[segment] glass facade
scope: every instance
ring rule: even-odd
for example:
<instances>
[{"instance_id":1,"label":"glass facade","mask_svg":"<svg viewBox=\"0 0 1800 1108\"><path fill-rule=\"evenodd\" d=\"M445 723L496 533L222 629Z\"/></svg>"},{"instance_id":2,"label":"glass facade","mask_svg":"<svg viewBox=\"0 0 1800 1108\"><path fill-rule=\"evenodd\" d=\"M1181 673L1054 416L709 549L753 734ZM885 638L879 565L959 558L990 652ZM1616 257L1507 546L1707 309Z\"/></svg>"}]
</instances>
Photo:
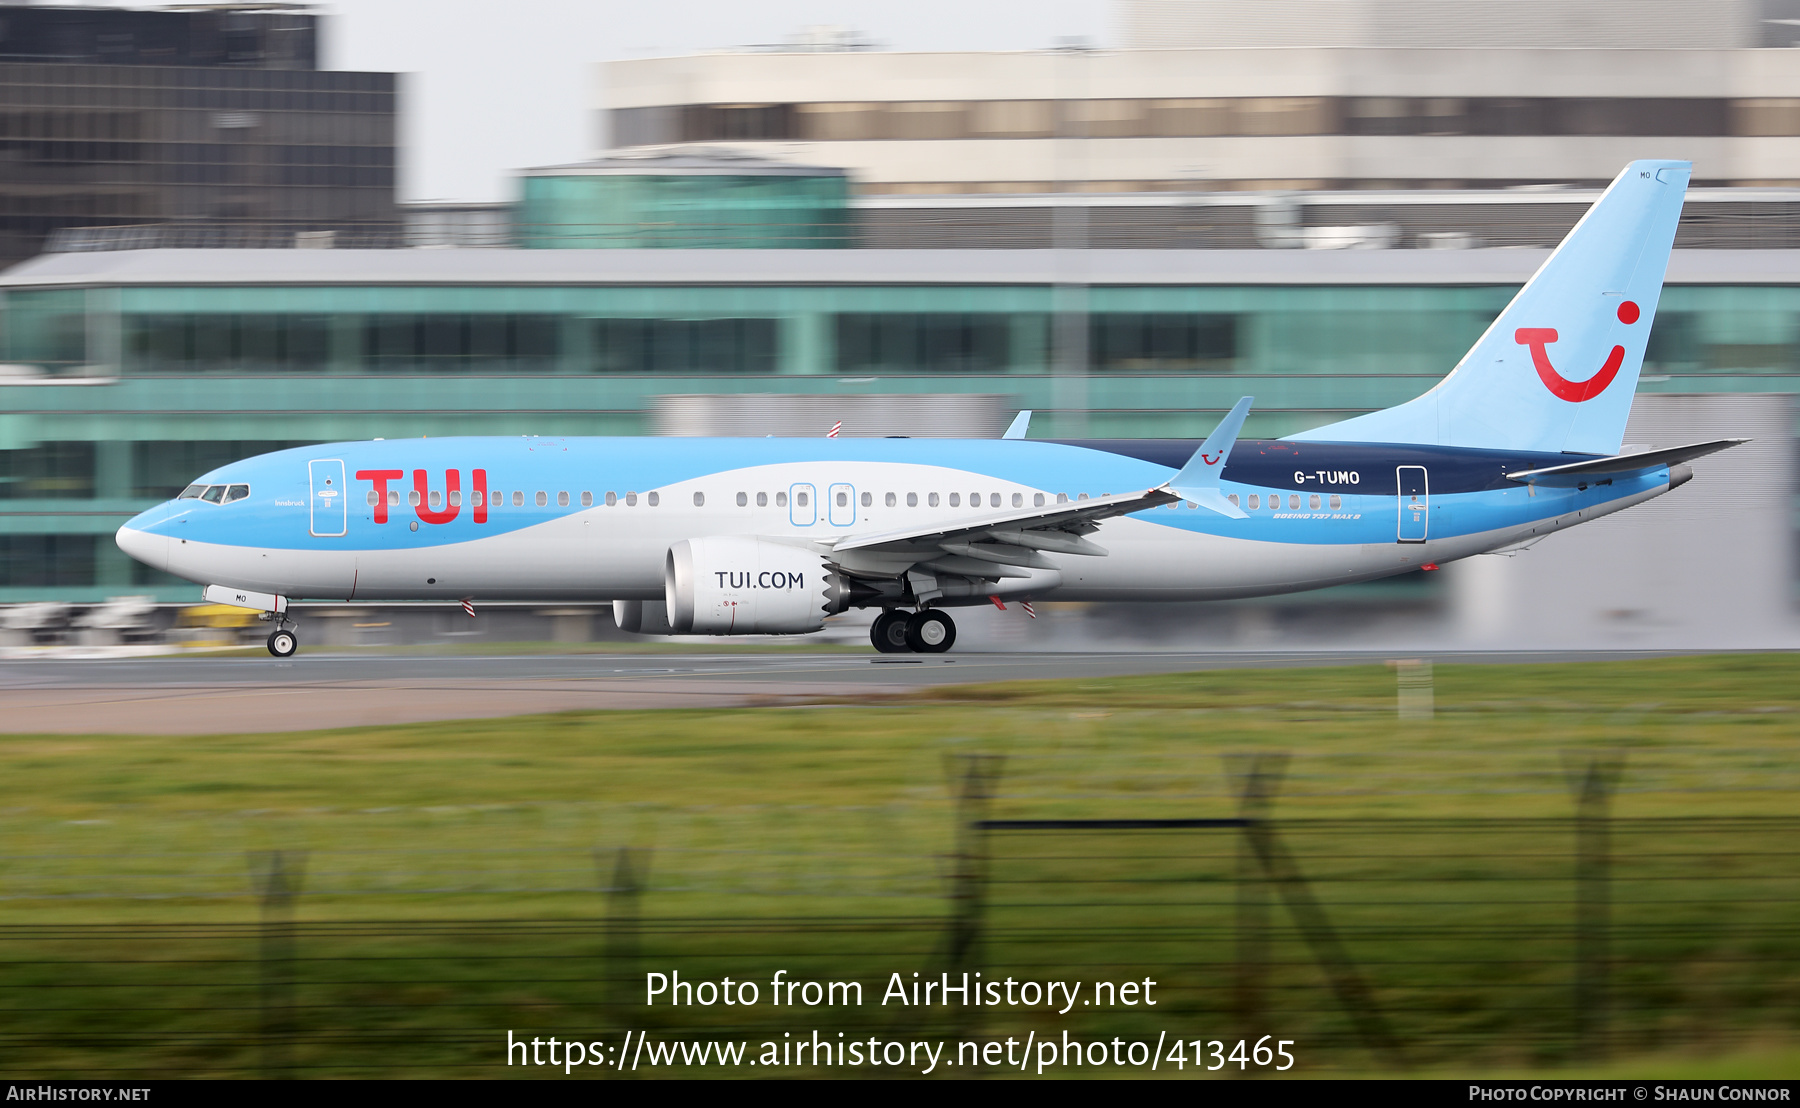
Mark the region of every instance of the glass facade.
<instances>
[{"instance_id":1,"label":"glass facade","mask_svg":"<svg viewBox=\"0 0 1800 1108\"><path fill-rule=\"evenodd\" d=\"M853 218L848 206L849 180L840 170L809 175L790 172L758 174L742 173L643 174L558 172L523 175L518 224L519 245L529 248L836 248L851 246Z\"/></svg>"},{"instance_id":2,"label":"glass facade","mask_svg":"<svg viewBox=\"0 0 1800 1108\"><path fill-rule=\"evenodd\" d=\"M275 227L289 241L300 231L336 230L355 235L399 234L394 200L396 83L394 74L283 69L119 64L33 64L0 62L0 264L32 257L54 233L81 228L169 225L218 239L243 226L265 236Z\"/></svg>"},{"instance_id":3,"label":"glass facade","mask_svg":"<svg viewBox=\"0 0 1800 1108\"><path fill-rule=\"evenodd\" d=\"M190 600L197 590L150 575L114 549L109 535L125 518L225 461L304 443L360 438L464 434L646 434L657 397L668 394L749 392L840 395L959 392L1006 395L1035 410L1033 437L1202 437L1240 395L1258 397L1246 435L1283 435L1414 397L1449 370L1515 293L1509 285L1099 285L1080 290L1081 316L1058 318L1067 294L1045 284L955 284L940 281L870 285L839 283L409 286L315 285L8 287L0 304L0 398L0 601L39 598L94 599L129 591ZM1800 392L1800 285L1670 285L1659 309L1640 392Z\"/></svg>"}]
</instances>

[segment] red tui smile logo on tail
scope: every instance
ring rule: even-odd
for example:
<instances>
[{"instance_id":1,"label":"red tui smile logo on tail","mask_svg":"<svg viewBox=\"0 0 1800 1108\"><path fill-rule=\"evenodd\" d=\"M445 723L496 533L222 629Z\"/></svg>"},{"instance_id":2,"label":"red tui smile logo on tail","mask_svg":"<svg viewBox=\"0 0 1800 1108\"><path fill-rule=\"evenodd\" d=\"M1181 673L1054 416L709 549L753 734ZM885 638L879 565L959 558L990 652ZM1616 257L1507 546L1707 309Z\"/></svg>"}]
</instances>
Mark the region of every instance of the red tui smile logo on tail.
<instances>
[{"instance_id":1,"label":"red tui smile logo on tail","mask_svg":"<svg viewBox=\"0 0 1800 1108\"><path fill-rule=\"evenodd\" d=\"M1515 342L1530 347L1533 363L1542 382L1557 398L1574 403L1584 402L1602 393L1612 382L1622 365L1625 353L1624 346L1614 345L1600 371L1584 381L1572 381L1559 374L1552 365L1546 347L1558 340L1558 332L1552 328L1518 328L1515 333ZM1634 324L1641 317L1637 303L1627 300L1620 304L1617 314L1620 321L1628 325Z\"/></svg>"}]
</instances>

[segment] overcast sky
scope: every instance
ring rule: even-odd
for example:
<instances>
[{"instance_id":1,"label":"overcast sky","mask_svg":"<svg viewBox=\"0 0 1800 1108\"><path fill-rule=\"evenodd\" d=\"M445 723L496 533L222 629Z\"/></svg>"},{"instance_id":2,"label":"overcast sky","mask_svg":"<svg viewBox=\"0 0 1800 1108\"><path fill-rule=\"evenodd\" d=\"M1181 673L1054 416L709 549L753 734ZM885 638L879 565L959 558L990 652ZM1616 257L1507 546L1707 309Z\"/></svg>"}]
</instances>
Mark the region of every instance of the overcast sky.
<instances>
[{"instance_id":1,"label":"overcast sky","mask_svg":"<svg viewBox=\"0 0 1800 1108\"><path fill-rule=\"evenodd\" d=\"M1038 49L1075 37L1100 45L1116 40L1108 0L838 0L666 0L648 3L582 0L340 0L318 8L327 16L322 63L327 68L402 72L402 199L494 200L511 198L510 170L577 160L592 153L593 64L606 60L675 54L784 40L811 25L852 27L884 48L918 50Z\"/></svg>"}]
</instances>

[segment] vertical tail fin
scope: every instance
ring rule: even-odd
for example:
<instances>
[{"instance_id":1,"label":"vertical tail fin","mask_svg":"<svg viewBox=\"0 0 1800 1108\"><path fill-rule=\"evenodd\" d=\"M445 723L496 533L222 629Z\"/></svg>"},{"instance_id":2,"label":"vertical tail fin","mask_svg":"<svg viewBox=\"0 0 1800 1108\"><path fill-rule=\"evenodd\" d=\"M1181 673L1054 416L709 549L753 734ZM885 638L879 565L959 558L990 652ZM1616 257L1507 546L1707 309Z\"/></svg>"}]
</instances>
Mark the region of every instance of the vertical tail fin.
<instances>
[{"instance_id":1,"label":"vertical tail fin","mask_svg":"<svg viewBox=\"0 0 1800 1108\"><path fill-rule=\"evenodd\" d=\"M1689 161L1644 160L1630 163L1448 376L1429 392L1404 404L1291 436L1298 440L1392 442L1612 455L1620 448L1691 171Z\"/></svg>"}]
</instances>

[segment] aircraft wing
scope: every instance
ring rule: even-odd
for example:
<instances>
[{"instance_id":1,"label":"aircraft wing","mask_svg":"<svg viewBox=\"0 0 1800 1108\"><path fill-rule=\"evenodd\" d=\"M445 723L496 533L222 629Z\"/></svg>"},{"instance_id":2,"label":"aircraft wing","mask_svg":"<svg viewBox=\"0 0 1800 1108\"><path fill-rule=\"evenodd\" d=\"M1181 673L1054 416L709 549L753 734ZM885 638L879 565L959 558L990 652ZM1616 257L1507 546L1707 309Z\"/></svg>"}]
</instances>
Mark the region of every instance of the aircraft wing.
<instances>
[{"instance_id":1,"label":"aircraft wing","mask_svg":"<svg viewBox=\"0 0 1800 1108\"><path fill-rule=\"evenodd\" d=\"M1550 486L1582 486L1619 475L1635 473L1691 460L1746 443L1750 439L1723 439L1642 452L1587 459L1563 465L1506 473L1508 480Z\"/></svg>"},{"instance_id":2,"label":"aircraft wing","mask_svg":"<svg viewBox=\"0 0 1800 1108\"><path fill-rule=\"evenodd\" d=\"M1016 564L1031 564L1030 552L1039 550L1104 557L1107 550L1080 537L1097 530L1100 521L1180 501L1181 497L1164 486L1138 492L1110 495L978 515L950 524L940 522L922 527L846 537L833 545L834 552L860 551L927 554L949 547L976 545L1009 547L991 553L1018 557ZM957 555L972 557L960 548ZM994 558L989 565L1004 564Z\"/></svg>"}]
</instances>

